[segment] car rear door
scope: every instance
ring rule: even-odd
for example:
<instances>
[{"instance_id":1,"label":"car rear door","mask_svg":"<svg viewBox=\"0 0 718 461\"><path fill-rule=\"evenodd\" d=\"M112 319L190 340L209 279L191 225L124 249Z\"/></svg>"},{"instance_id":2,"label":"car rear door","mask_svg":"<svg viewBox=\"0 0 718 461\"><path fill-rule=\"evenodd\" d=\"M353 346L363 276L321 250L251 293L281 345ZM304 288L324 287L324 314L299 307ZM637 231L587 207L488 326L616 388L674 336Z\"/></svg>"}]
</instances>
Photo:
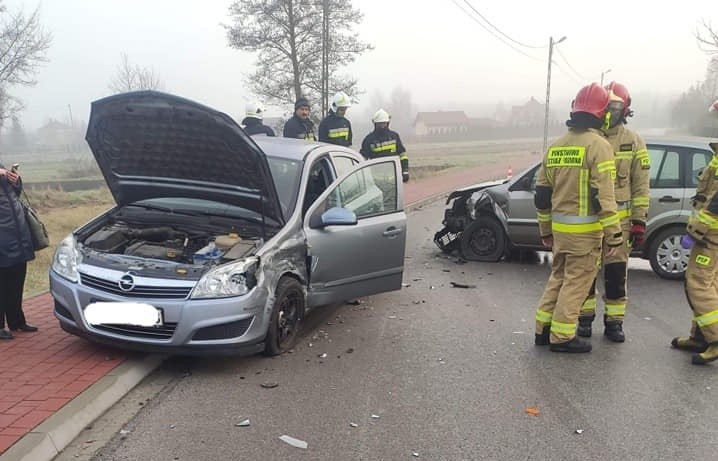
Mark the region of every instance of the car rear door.
<instances>
[{"instance_id":1,"label":"car rear door","mask_svg":"<svg viewBox=\"0 0 718 461\"><path fill-rule=\"evenodd\" d=\"M689 208L688 200L691 194L685 189L684 176L681 171L682 148L668 145L648 144L648 151L651 163L650 178L649 227L653 229L659 228L666 224L684 221L688 219L681 219L682 211Z\"/></svg>"},{"instance_id":2,"label":"car rear door","mask_svg":"<svg viewBox=\"0 0 718 461\"><path fill-rule=\"evenodd\" d=\"M306 237L309 269L309 281L308 304L311 307L399 289L402 283L406 237L406 216L403 206L403 194L400 164L398 158L383 158L361 163L343 175L326 190L308 210L304 218L303 229ZM353 225L331 225L319 228L312 228L309 223L328 210L339 207L355 212L358 221Z\"/></svg>"}]
</instances>

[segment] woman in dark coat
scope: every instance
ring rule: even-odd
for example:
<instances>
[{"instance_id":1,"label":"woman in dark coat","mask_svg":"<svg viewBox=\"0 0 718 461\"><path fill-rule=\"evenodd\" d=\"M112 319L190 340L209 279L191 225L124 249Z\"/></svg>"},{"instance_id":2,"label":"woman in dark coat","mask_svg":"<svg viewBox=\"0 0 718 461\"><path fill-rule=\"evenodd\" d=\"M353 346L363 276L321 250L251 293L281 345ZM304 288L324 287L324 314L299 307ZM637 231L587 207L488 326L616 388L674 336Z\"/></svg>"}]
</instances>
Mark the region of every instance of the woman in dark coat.
<instances>
[{"instance_id":1,"label":"woman in dark coat","mask_svg":"<svg viewBox=\"0 0 718 461\"><path fill-rule=\"evenodd\" d=\"M30 230L26 222L23 207L19 199L22 189L22 181L15 168L7 169L0 163L0 340L13 339L13 335L5 329L5 321L9 330L32 332L38 329L27 323L22 310L22 298L27 266L27 262L35 258Z\"/></svg>"}]
</instances>

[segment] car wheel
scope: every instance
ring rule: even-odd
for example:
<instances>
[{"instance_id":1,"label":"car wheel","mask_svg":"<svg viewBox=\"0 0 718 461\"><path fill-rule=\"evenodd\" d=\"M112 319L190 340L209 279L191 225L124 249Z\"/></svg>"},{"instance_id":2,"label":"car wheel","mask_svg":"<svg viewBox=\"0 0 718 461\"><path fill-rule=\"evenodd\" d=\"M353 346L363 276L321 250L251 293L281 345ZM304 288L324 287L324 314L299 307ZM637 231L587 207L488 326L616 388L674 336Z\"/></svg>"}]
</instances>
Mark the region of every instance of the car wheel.
<instances>
[{"instance_id":1,"label":"car wheel","mask_svg":"<svg viewBox=\"0 0 718 461\"><path fill-rule=\"evenodd\" d=\"M467 260L487 262L492 262L499 261L504 254L506 249L506 237L503 229L500 223L494 218L487 216L480 216L475 220L462 232L460 239L460 247L463 258Z\"/></svg>"},{"instance_id":2,"label":"car wheel","mask_svg":"<svg viewBox=\"0 0 718 461\"><path fill-rule=\"evenodd\" d=\"M276 296L270 320L267 336L265 342L265 354L272 356L281 354L292 348L298 335L305 307L305 297L303 287L297 280L290 277L284 277L279 280L276 292Z\"/></svg>"},{"instance_id":3,"label":"car wheel","mask_svg":"<svg viewBox=\"0 0 718 461\"><path fill-rule=\"evenodd\" d=\"M650 244L648 256L652 270L662 278L675 280L684 278L690 255L690 250L683 249L680 243L680 239L685 233L685 229L677 227L671 227L660 232L653 238Z\"/></svg>"}]
</instances>

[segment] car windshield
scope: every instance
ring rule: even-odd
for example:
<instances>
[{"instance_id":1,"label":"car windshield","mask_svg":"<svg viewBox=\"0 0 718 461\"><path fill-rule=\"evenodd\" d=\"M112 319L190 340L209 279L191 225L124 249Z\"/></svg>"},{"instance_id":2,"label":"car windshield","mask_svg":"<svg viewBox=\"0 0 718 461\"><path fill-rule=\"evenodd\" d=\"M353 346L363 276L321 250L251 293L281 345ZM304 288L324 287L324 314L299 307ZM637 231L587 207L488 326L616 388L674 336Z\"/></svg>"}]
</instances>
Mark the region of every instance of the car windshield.
<instances>
[{"instance_id":1,"label":"car windshield","mask_svg":"<svg viewBox=\"0 0 718 461\"><path fill-rule=\"evenodd\" d=\"M294 209L296 203L299 187L299 183L301 178L302 162L288 159L268 156L268 162L285 219L291 214Z\"/></svg>"}]
</instances>

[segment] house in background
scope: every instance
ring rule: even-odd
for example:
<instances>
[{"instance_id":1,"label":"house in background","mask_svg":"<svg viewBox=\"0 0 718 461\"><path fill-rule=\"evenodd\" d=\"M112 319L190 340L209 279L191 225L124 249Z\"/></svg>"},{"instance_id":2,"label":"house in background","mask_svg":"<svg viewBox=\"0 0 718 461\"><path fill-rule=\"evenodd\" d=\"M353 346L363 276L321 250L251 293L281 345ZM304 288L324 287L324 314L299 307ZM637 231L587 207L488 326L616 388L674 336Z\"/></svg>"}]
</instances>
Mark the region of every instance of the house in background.
<instances>
[{"instance_id":1,"label":"house in background","mask_svg":"<svg viewBox=\"0 0 718 461\"><path fill-rule=\"evenodd\" d=\"M470 130L471 122L464 111L440 111L436 112L418 112L414 122L414 134L417 136L436 135L464 133Z\"/></svg>"},{"instance_id":2,"label":"house in background","mask_svg":"<svg viewBox=\"0 0 718 461\"><path fill-rule=\"evenodd\" d=\"M545 118L545 105L540 103L532 96L527 102L521 105L512 106L511 112L509 120L509 125L516 127L532 127L543 126Z\"/></svg>"},{"instance_id":3,"label":"house in background","mask_svg":"<svg viewBox=\"0 0 718 461\"><path fill-rule=\"evenodd\" d=\"M76 150L85 144L84 139L84 130L58 121L54 119L51 119L38 129L36 135L36 142L38 146L57 149L68 150Z\"/></svg>"}]
</instances>

